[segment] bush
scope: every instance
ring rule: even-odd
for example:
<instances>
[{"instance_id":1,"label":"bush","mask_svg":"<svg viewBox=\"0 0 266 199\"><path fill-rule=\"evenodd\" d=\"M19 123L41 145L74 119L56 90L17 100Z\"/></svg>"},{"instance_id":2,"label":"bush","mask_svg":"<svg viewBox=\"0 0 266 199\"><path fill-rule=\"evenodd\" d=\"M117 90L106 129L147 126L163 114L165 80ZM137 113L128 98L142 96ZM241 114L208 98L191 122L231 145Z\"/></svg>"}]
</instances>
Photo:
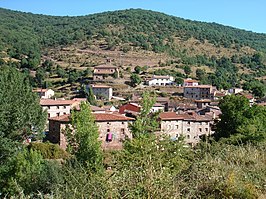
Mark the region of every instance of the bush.
<instances>
[{"instance_id":1,"label":"bush","mask_svg":"<svg viewBox=\"0 0 266 199\"><path fill-rule=\"evenodd\" d=\"M60 148L59 145L55 144L47 143L40 143L34 142L36 143L32 143L27 147L30 149L38 151L44 157L42 158L49 159L68 159L70 156L67 152Z\"/></svg>"}]
</instances>

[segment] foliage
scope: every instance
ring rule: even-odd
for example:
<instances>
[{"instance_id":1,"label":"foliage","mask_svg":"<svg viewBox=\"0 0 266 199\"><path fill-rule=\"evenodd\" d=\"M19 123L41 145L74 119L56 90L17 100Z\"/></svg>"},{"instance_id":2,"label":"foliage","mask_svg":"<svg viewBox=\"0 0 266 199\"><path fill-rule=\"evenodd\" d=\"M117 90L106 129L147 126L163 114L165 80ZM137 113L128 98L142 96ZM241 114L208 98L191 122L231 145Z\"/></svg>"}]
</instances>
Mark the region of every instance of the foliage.
<instances>
[{"instance_id":1,"label":"foliage","mask_svg":"<svg viewBox=\"0 0 266 199\"><path fill-rule=\"evenodd\" d=\"M89 169L93 171L98 171L102 170L102 165L103 157L100 140L98 140L99 134L97 125L95 124L93 116L91 112L89 104L83 101L80 106L80 111L76 111L72 112L71 118L73 130L70 127L71 132L68 135L68 137L73 137L74 142L69 142L68 145L70 147L72 154L76 157L78 161L84 165Z\"/></svg>"},{"instance_id":2,"label":"foliage","mask_svg":"<svg viewBox=\"0 0 266 199\"><path fill-rule=\"evenodd\" d=\"M132 86L136 86L140 84L142 81L141 77L137 74L133 73L132 73L130 77L131 82Z\"/></svg>"},{"instance_id":3,"label":"foliage","mask_svg":"<svg viewBox=\"0 0 266 199\"><path fill-rule=\"evenodd\" d=\"M50 143L43 143L33 142L35 143L30 143L30 145L28 145L29 150L32 150L37 151L41 154L43 158L48 159L68 159L70 157L68 153L59 147L59 145Z\"/></svg>"},{"instance_id":4,"label":"foliage","mask_svg":"<svg viewBox=\"0 0 266 199\"><path fill-rule=\"evenodd\" d=\"M85 91L87 100L90 104L96 106L97 104L97 100L96 102L95 95L94 94L91 86L90 85L88 89L84 88L85 89L87 90Z\"/></svg>"},{"instance_id":5,"label":"foliage","mask_svg":"<svg viewBox=\"0 0 266 199\"><path fill-rule=\"evenodd\" d=\"M15 69L6 67L2 67L0 71L0 88L1 86L0 95L0 134L4 137L8 138L14 141L16 140L19 141L25 140L28 136L34 134L35 137L42 136L41 132L43 131L46 118L46 115L39 104L39 99L37 95L33 93L28 80L25 76Z\"/></svg>"},{"instance_id":6,"label":"foliage","mask_svg":"<svg viewBox=\"0 0 266 199\"><path fill-rule=\"evenodd\" d=\"M59 164L55 162L50 162L43 159L41 155L37 151L31 150L23 149L18 152L16 156L10 157L9 161L6 164L10 167L4 172L3 172L1 177L5 180L2 184L2 189L0 189L0 193L6 194L8 196L18 195L23 193L28 194L37 194L38 192L47 193L51 192L54 184L61 182L60 177L61 176L60 171Z\"/></svg>"},{"instance_id":7,"label":"foliage","mask_svg":"<svg viewBox=\"0 0 266 199\"><path fill-rule=\"evenodd\" d=\"M151 96L151 94L147 92L144 92L142 96L142 99L140 103L141 108L141 112L140 113L137 117L134 123L130 125L130 129L132 134L133 134L133 137L139 137L143 135L145 136L147 134L154 132L158 127L157 116L158 118L158 113L151 113L151 109L154 104L156 100L156 98Z\"/></svg>"},{"instance_id":8,"label":"foliage","mask_svg":"<svg viewBox=\"0 0 266 199\"><path fill-rule=\"evenodd\" d=\"M192 71L190 66L186 65L184 67L184 71L186 75L192 74L191 73Z\"/></svg>"},{"instance_id":9,"label":"foliage","mask_svg":"<svg viewBox=\"0 0 266 199\"><path fill-rule=\"evenodd\" d=\"M266 137L266 127L265 123L266 115L265 107L255 106L250 107L249 102L245 97L241 96L230 95L225 97L220 101L219 105L221 109L222 113L220 120L217 125L217 132L214 137L218 140L222 138L228 138L224 140L226 141L235 144L252 142L254 143L264 141Z\"/></svg>"}]
</instances>

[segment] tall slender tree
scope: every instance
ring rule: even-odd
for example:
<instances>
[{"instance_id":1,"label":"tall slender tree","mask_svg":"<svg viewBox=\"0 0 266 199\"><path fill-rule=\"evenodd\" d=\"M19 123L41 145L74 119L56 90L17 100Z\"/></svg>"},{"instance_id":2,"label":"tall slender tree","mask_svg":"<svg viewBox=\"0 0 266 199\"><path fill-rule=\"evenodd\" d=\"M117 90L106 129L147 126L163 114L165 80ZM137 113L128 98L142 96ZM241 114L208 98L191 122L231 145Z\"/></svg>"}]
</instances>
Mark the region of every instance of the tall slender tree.
<instances>
[{"instance_id":1,"label":"tall slender tree","mask_svg":"<svg viewBox=\"0 0 266 199\"><path fill-rule=\"evenodd\" d=\"M72 153L76 156L77 160L86 166L90 169L94 171L100 171L102 168L103 155L100 142L98 139L99 135L98 131L98 127L94 120L94 118L91 112L89 104L83 101L80 106L80 111L74 111L71 117L73 130L71 136L74 136L75 143L72 143L75 147Z\"/></svg>"}]
</instances>

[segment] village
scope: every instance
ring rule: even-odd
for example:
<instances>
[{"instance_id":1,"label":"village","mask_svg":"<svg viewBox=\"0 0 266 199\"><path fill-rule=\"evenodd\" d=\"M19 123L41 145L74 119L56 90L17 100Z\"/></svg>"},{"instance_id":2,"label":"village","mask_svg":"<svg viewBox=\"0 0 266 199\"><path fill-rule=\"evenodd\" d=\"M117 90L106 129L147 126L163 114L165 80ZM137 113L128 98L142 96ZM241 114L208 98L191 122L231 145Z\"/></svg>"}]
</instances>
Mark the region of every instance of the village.
<instances>
[{"instance_id":1,"label":"village","mask_svg":"<svg viewBox=\"0 0 266 199\"><path fill-rule=\"evenodd\" d=\"M256 102L252 94L244 92L242 88L232 88L228 90L217 90L216 86L208 85L201 85L198 80L188 78L184 78L182 85L177 85L174 80L174 77L167 75L164 76L154 75L145 79L141 86L147 89L155 87L172 88L177 88L182 91L182 96L179 96L177 101L175 97L168 97L156 96L156 101L149 112L153 113L158 112L158 119L159 129L154 133L158 135L168 135L172 141L182 137L187 144L194 146L204 137L209 136L215 133L215 125L219 119L221 111L218 105L220 99L227 95L244 95L249 101L251 106L255 103L264 106L266 105L262 101ZM122 149L124 139L132 139L133 137L129 127L136 119L141 111L141 95L132 95L131 99L125 100L124 98L113 95L113 88L109 83L107 86L105 79L117 72L117 78L119 78L119 71L116 66L108 65L101 65L94 68L92 83L85 86L86 90L91 89L96 100L100 100L108 103L108 105L98 106L91 105L91 110L99 129L99 139L102 143L103 150ZM40 95L40 104L44 110L48 112L46 137L45 140L58 145L63 149L67 149L67 144L65 132L66 126L71 123L71 110L79 110L80 103L87 100L87 98L77 98L67 99L54 97L55 93L52 89L43 89L39 88L32 90ZM110 104L111 101L116 101L115 105ZM32 140L28 138L28 143Z\"/></svg>"}]
</instances>

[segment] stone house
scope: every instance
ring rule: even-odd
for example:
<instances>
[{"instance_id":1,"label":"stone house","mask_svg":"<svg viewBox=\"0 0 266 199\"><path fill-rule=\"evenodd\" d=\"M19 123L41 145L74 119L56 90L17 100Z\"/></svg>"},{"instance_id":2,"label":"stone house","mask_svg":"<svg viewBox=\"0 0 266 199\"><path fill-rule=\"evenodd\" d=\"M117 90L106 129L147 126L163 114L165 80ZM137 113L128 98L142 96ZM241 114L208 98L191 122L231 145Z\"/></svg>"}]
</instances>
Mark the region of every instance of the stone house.
<instances>
[{"instance_id":1,"label":"stone house","mask_svg":"<svg viewBox=\"0 0 266 199\"><path fill-rule=\"evenodd\" d=\"M198 109L201 109L206 107L210 105L211 101L210 99L201 99L199 100L195 100L195 102L197 106Z\"/></svg>"},{"instance_id":2,"label":"stone house","mask_svg":"<svg viewBox=\"0 0 266 199\"><path fill-rule=\"evenodd\" d=\"M188 79L184 79L183 86L183 87L190 86L198 86L199 85L197 80L194 80L190 78L186 78Z\"/></svg>"},{"instance_id":3,"label":"stone house","mask_svg":"<svg viewBox=\"0 0 266 199\"><path fill-rule=\"evenodd\" d=\"M113 91L112 87L105 85L95 85L91 84L90 86L92 89L93 93L96 97L97 99L101 99L103 98L108 100L112 100L111 99L113 95Z\"/></svg>"},{"instance_id":4,"label":"stone house","mask_svg":"<svg viewBox=\"0 0 266 199\"><path fill-rule=\"evenodd\" d=\"M112 113L93 113L94 117L95 117L95 121L98 126L99 130L99 139L102 143L102 149L122 149L122 144L125 139L132 139L132 135L129 130L129 125L134 119L125 116L117 113L116 114ZM57 117L49 118L49 133L47 137L48 140L53 143L58 144L65 150L67 146L66 139L64 132L66 125L70 124L70 114Z\"/></svg>"},{"instance_id":5,"label":"stone house","mask_svg":"<svg viewBox=\"0 0 266 199\"><path fill-rule=\"evenodd\" d=\"M71 109L78 107L81 102L82 101L86 101L86 98L76 98L72 100L56 99L40 99L40 105L42 106L43 110L47 110L48 116L48 118L53 117L69 114L70 114Z\"/></svg>"},{"instance_id":6,"label":"stone house","mask_svg":"<svg viewBox=\"0 0 266 199\"><path fill-rule=\"evenodd\" d=\"M119 71L117 67L112 65L98 65L100 66L96 66L94 67L93 76L93 80L103 80L107 77L115 74L116 72L118 77L119 77Z\"/></svg>"},{"instance_id":7,"label":"stone house","mask_svg":"<svg viewBox=\"0 0 266 199\"><path fill-rule=\"evenodd\" d=\"M172 140L175 140L182 136L184 137L186 143L188 143L194 145L199 142L201 137L207 135L207 136L212 134L213 133L211 129L211 124L213 120L211 116L207 115L199 115L194 112L188 113L179 114L175 112L164 112L159 114L160 128L160 133L164 134L169 135Z\"/></svg>"},{"instance_id":8,"label":"stone house","mask_svg":"<svg viewBox=\"0 0 266 199\"><path fill-rule=\"evenodd\" d=\"M195 86L186 86L182 89L184 89L184 97L186 98L198 100L203 99L213 99L216 91L216 88L211 85L199 85Z\"/></svg>"},{"instance_id":9,"label":"stone house","mask_svg":"<svg viewBox=\"0 0 266 199\"><path fill-rule=\"evenodd\" d=\"M162 86L173 85L175 84L174 79L174 77L168 75L164 76L160 76L154 75L152 77L147 79L146 82L147 85L152 86Z\"/></svg>"},{"instance_id":10,"label":"stone house","mask_svg":"<svg viewBox=\"0 0 266 199\"><path fill-rule=\"evenodd\" d=\"M42 99L48 99L53 97L55 93L52 89L48 89L36 88L38 89L33 89L32 91L37 93L40 97Z\"/></svg>"},{"instance_id":11,"label":"stone house","mask_svg":"<svg viewBox=\"0 0 266 199\"><path fill-rule=\"evenodd\" d=\"M155 113L153 112L159 112L159 111L163 112L165 108L165 106L159 103L156 103L152 106L151 111L151 112Z\"/></svg>"}]
</instances>

